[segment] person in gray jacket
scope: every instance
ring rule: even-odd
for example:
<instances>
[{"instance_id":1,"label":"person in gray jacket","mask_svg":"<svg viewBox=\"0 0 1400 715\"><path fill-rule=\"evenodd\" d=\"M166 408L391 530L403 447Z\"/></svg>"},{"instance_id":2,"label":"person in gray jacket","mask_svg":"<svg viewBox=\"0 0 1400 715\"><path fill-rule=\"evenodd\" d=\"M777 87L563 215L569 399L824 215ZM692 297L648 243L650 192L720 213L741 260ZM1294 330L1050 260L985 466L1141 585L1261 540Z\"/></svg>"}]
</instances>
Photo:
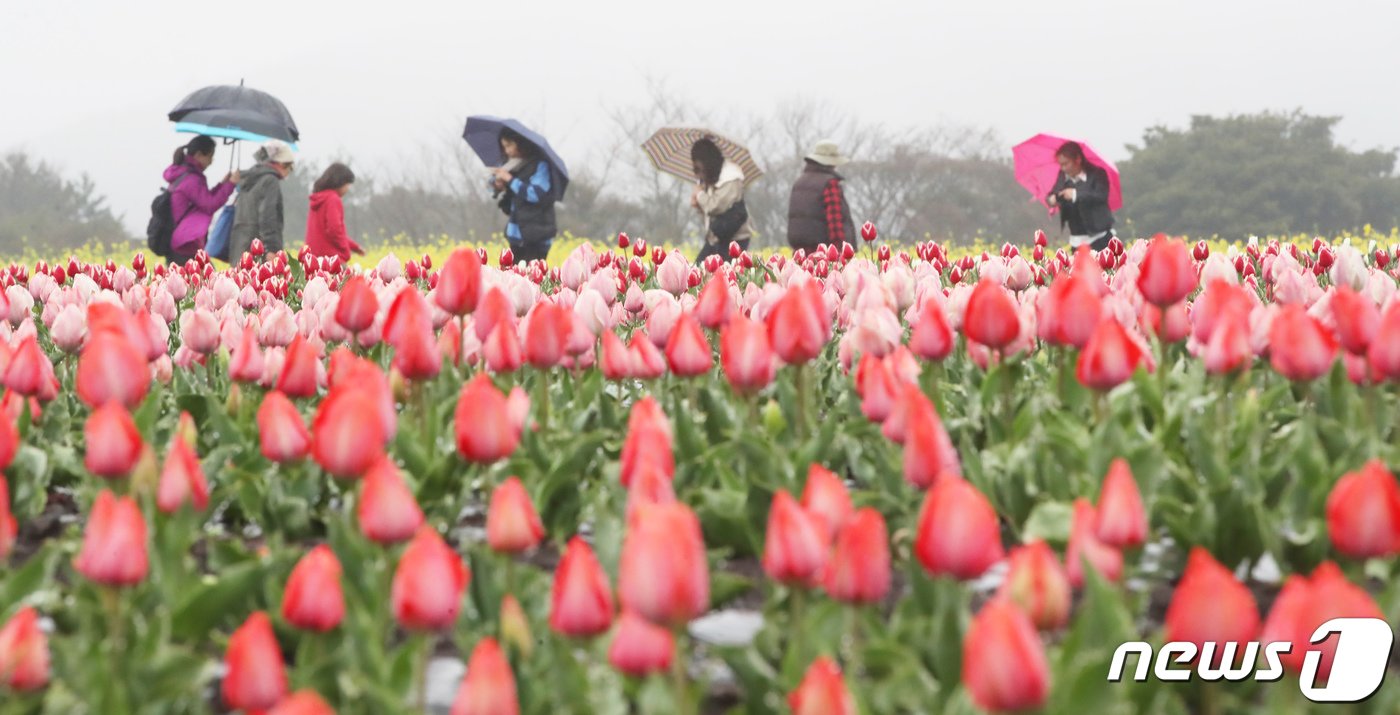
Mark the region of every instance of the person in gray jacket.
<instances>
[{"instance_id":1,"label":"person in gray jacket","mask_svg":"<svg viewBox=\"0 0 1400 715\"><path fill-rule=\"evenodd\" d=\"M234 219L228 242L228 261L234 263L240 261L244 253L248 252L254 239L261 239L268 254L283 250L283 199L280 184L294 169L295 156L288 144L272 139L253 155L260 164L243 172L235 204Z\"/></svg>"}]
</instances>

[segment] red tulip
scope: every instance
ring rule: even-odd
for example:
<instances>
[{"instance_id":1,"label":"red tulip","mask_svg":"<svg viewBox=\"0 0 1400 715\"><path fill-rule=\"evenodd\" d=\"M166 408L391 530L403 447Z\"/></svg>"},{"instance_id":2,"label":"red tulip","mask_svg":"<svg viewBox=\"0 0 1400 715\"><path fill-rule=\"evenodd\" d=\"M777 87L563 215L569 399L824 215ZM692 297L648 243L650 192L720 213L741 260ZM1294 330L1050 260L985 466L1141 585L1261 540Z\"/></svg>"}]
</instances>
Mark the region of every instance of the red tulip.
<instances>
[{"instance_id":1,"label":"red tulip","mask_svg":"<svg viewBox=\"0 0 1400 715\"><path fill-rule=\"evenodd\" d=\"M497 374L514 372L524 364L524 353L515 326L510 322L501 322L496 325L482 346L482 354L490 371Z\"/></svg>"},{"instance_id":2,"label":"red tulip","mask_svg":"<svg viewBox=\"0 0 1400 715\"><path fill-rule=\"evenodd\" d=\"M807 281L795 286L790 286L767 318L770 341L776 354L787 364L799 365L816 358L821 352L830 337L830 319L822 298L821 289L816 281Z\"/></svg>"},{"instance_id":3,"label":"red tulip","mask_svg":"<svg viewBox=\"0 0 1400 715\"><path fill-rule=\"evenodd\" d=\"M439 275L438 283L433 292L434 302L447 313L458 316L471 313L475 310L481 294L482 283L480 258L475 251L465 248L459 248L451 254Z\"/></svg>"},{"instance_id":4,"label":"red tulip","mask_svg":"<svg viewBox=\"0 0 1400 715\"><path fill-rule=\"evenodd\" d=\"M269 711L266 715L335 715L335 710L329 705L314 691L304 690L292 694L285 698Z\"/></svg>"},{"instance_id":5,"label":"red tulip","mask_svg":"<svg viewBox=\"0 0 1400 715\"><path fill-rule=\"evenodd\" d=\"M365 473L357 509L357 515L361 531L371 540L383 545L387 545L408 540L417 532L424 522L424 516L412 493L408 488L393 461L385 455Z\"/></svg>"},{"instance_id":6,"label":"red tulip","mask_svg":"<svg viewBox=\"0 0 1400 715\"><path fill-rule=\"evenodd\" d=\"M770 578L786 584L807 586L814 583L826 561L829 542L824 518L808 514L786 490L780 489L774 496L770 509L762 558L763 569Z\"/></svg>"},{"instance_id":7,"label":"red tulip","mask_svg":"<svg viewBox=\"0 0 1400 715\"><path fill-rule=\"evenodd\" d=\"M84 426L85 456L85 467L97 476L113 479L127 476L135 467L142 454L144 443L130 414L120 402L108 402L97 408L87 419Z\"/></svg>"},{"instance_id":8,"label":"red tulip","mask_svg":"<svg viewBox=\"0 0 1400 715\"><path fill-rule=\"evenodd\" d=\"M947 321L943 308L931 300L925 300L919 314L919 318L913 327L908 345L913 353L926 360L937 362L944 360L952 351L955 342L953 332Z\"/></svg>"},{"instance_id":9,"label":"red tulip","mask_svg":"<svg viewBox=\"0 0 1400 715\"><path fill-rule=\"evenodd\" d=\"M608 651L608 662L621 673L639 678L655 673L665 673L671 670L675 644L671 631L652 623L632 612L624 611L619 619L619 623Z\"/></svg>"},{"instance_id":10,"label":"red tulip","mask_svg":"<svg viewBox=\"0 0 1400 715\"><path fill-rule=\"evenodd\" d=\"M392 584L391 599L394 616L400 627L409 630L441 630L449 628L455 623L462 605L463 595L470 579L470 572L459 556L448 546L431 526L423 525L418 531L404 552L395 571Z\"/></svg>"},{"instance_id":11,"label":"red tulip","mask_svg":"<svg viewBox=\"0 0 1400 715\"><path fill-rule=\"evenodd\" d=\"M287 692L288 684L281 653L268 616L262 610L253 613L230 637L225 656L227 669L221 688L224 703L231 709L252 711L265 710L277 704Z\"/></svg>"},{"instance_id":12,"label":"red tulip","mask_svg":"<svg viewBox=\"0 0 1400 715\"><path fill-rule=\"evenodd\" d=\"M1129 548L1139 546L1145 542L1148 529L1148 521L1137 484L1126 460L1118 458L1111 463L1102 488L1096 510L1095 536L1103 543L1116 548Z\"/></svg>"},{"instance_id":13,"label":"red tulip","mask_svg":"<svg viewBox=\"0 0 1400 715\"><path fill-rule=\"evenodd\" d=\"M554 367L562 361L573 325L573 314L569 309L553 303L539 302L531 311L528 317L527 330L523 344L525 360L533 367L546 370Z\"/></svg>"},{"instance_id":14,"label":"red tulip","mask_svg":"<svg viewBox=\"0 0 1400 715\"><path fill-rule=\"evenodd\" d=\"M554 575L551 595L550 626L555 632L572 637L592 637L607 631L612 622L614 606L608 578L587 542L575 536L570 541Z\"/></svg>"},{"instance_id":15,"label":"red tulip","mask_svg":"<svg viewBox=\"0 0 1400 715\"><path fill-rule=\"evenodd\" d=\"M46 637L39 625L37 612L31 606L22 606L0 629L0 690L12 691L20 693L39 690L45 687L50 679L50 653Z\"/></svg>"},{"instance_id":16,"label":"red tulip","mask_svg":"<svg viewBox=\"0 0 1400 715\"><path fill-rule=\"evenodd\" d=\"M1202 357L1206 372L1215 375L1226 374L1247 366L1252 361L1254 354L1250 341L1250 329L1247 314L1239 311L1234 311L1218 319L1211 333Z\"/></svg>"},{"instance_id":17,"label":"red tulip","mask_svg":"<svg viewBox=\"0 0 1400 715\"><path fill-rule=\"evenodd\" d=\"M617 381L628 379L632 376L632 358L625 343L612 330L605 330L601 336L601 356L599 364L606 380Z\"/></svg>"},{"instance_id":18,"label":"red tulip","mask_svg":"<svg viewBox=\"0 0 1400 715\"><path fill-rule=\"evenodd\" d=\"M144 311L134 314L117 305L106 302L93 302L88 305L88 329L92 336L105 332L124 338L148 361L168 352L168 346L155 344L148 329L150 315Z\"/></svg>"},{"instance_id":19,"label":"red tulip","mask_svg":"<svg viewBox=\"0 0 1400 715\"><path fill-rule=\"evenodd\" d=\"M630 413L627 431L620 457L620 482L624 488L630 488L634 476L642 468L648 466L657 468L669 478L674 476L675 464L672 448L672 431L669 423L654 398L648 395L635 403Z\"/></svg>"},{"instance_id":20,"label":"red tulip","mask_svg":"<svg viewBox=\"0 0 1400 715\"><path fill-rule=\"evenodd\" d=\"M808 474L801 501L803 508L814 516L820 518L828 541L832 540L854 513L854 508L847 488L834 473L817 464L812 464L809 468Z\"/></svg>"},{"instance_id":21,"label":"red tulip","mask_svg":"<svg viewBox=\"0 0 1400 715\"><path fill-rule=\"evenodd\" d=\"M314 396L319 390L318 377L319 356L316 348L298 333L287 348L282 370L276 384L276 390L292 398L302 398Z\"/></svg>"},{"instance_id":22,"label":"red tulip","mask_svg":"<svg viewBox=\"0 0 1400 715\"><path fill-rule=\"evenodd\" d=\"M1380 324L1367 352L1367 357L1372 371L1390 380L1400 380L1400 301L1395 301L1390 303L1383 313Z\"/></svg>"},{"instance_id":23,"label":"red tulip","mask_svg":"<svg viewBox=\"0 0 1400 715\"><path fill-rule=\"evenodd\" d=\"M708 610L710 597L708 566L698 519L684 504L676 503L650 505L640 508L624 539L619 568L619 590L623 608L633 610L653 623L670 627L685 624Z\"/></svg>"},{"instance_id":24,"label":"red tulip","mask_svg":"<svg viewBox=\"0 0 1400 715\"><path fill-rule=\"evenodd\" d=\"M463 386L455 412L455 428L459 453L471 463L490 464L505 458L514 452L519 442L521 434L520 430L511 424L508 414L508 404L506 399L483 372L479 374Z\"/></svg>"},{"instance_id":25,"label":"red tulip","mask_svg":"<svg viewBox=\"0 0 1400 715\"><path fill-rule=\"evenodd\" d=\"M128 408L138 406L145 397L150 380L144 353L123 337L108 331L94 332L79 358L75 386L79 398L88 406L97 407L109 402L116 402Z\"/></svg>"},{"instance_id":26,"label":"red tulip","mask_svg":"<svg viewBox=\"0 0 1400 715\"><path fill-rule=\"evenodd\" d=\"M1292 381L1309 381L1320 377L1329 371L1336 359L1337 343L1330 333L1299 304L1288 304L1279 309L1271 324L1269 334L1270 357L1274 370Z\"/></svg>"},{"instance_id":27,"label":"red tulip","mask_svg":"<svg viewBox=\"0 0 1400 715\"><path fill-rule=\"evenodd\" d=\"M942 477L961 475L962 469L957 452L934 406L916 385L907 385L902 396L905 427L903 438L904 450L903 469L905 480L918 489L927 489Z\"/></svg>"},{"instance_id":28,"label":"red tulip","mask_svg":"<svg viewBox=\"0 0 1400 715\"><path fill-rule=\"evenodd\" d=\"M493 491L490 502L486 525L488 543L495 552L511 554L523 552L533 548L539 544L544 534L543 527L528 494L517 477L511 476Z\"/></svg>"},{"instance_id":29,"label":"red tulip","mask_svg":"<svg viewBox=\"0 0 1400 715\"><path fill-rule=\"evenodd\" d=\"M1044 541L1036 540L1012 550L1009 557L1009 571L998 592L999 596L1008 598L1029 615L1036 627L1042 630L1054 630L1064 626L1068 622L1072 597L1068 575L1055 554Z\"/></svg>"},{"instance_id":30,"label":"red tulip","mask_svg":"<svg viewBox=\"0 0 1400 715\"><path fill-rule=\"evenodd\" d=\"M661 353L640 330L633 334L628 346L632 364L633 378L643 380L655 380L666 373L666 363L664 357Z\"/></svg>"},{"instance_id":31,"label":"red tulip","mask_svg":"<svg viewBox=\"0 0 1400 715\"><path fill-rule=\"evenodd\" d=\"M1225 316L1240 313L1247 319L1254 306L1254 302L1245 289L1216 279L1197 297L1192 306L1191 317L1193 325L1193 335L1199 343L1208 343L1214 329Z\"/></svg>"},{"instance_id":32,"label":"red tulip","mask_svg":"<svg viewBox=\"0 0 1400 715\"><path fill-rule=\"evenodd\" d=\"M1260 640L1264 643L1284 642L1292 644L1292 649L1281 657L1282 664L1292 673L1301 672L1308 652L1315 651L1321 654L1317 674L1317 682L1328 680L1332 669L1338 638L1330 638L1320 645L1311 644L1311 636L1320 625L1334 618L1386 618L1366 590L1349 582L1334 562L1324 562L1308 577L1290 574L1274 602L1262 629Z\"/></svg>"},{"instance_id":33,"label":"red tulip","mask_svg":"<svg viewBox=\"0 0 1400 715\"><path fill-rule=\"evenodd\" d=\"M250 383L255 383L261 380L264 372L264 357L258 340L256 331L251 328L244 328L241 332L241 336L237 345L231 352L228 371L231 379L237 382Z\"/></svg>"},{"instance_id":34,"label":"red tulip","mask_svg":"<svg viewBox=\"0 0 1400 715\"><path fill-rule=\"evenodd\" d=\"M1192 549L1184 572L1174 591L1166 612L1164 623L1166 640L1190 642L1203 649L1206 642L1216 643L1216 648L1233 643L1235 648L1214 653L1208 663L1218 668L1222 661L1233 665L1235 652L1247 643L1255 640L1260 631L1260 617L1256 601L1248 587L1238 581L1231 572L1212 557L1208 551L1199 546Z\"/></svg>"},{"instance_id":35,"label":"red tulip","mask_svg":"<svg viewBox=\"0 0 1400 715\"><path fill-rule=\"evenodd\" d=\"M718 330L726 324L735 312L735 306L729 291L729 285L726 273L717 273L709 281L701 291L695 310L696 317L703 326L712 330Z\"/></svg>"},{"instance_id":36,"label":"red tulip","mask_svg":"<svg viewBox=\"0 0 1400 715\"><path fill-rule=\"evenodd\" d=\"M1008 599L997 597L984 606L973 619L964 638L961 680L976 705L990 712L1008 712L1040 708L1045 704L1050 688L1050 671L1043 644L1030 619Z\"/></svg>"},{"instance_id":37,"label":"red tulip","mask_svg":"<svg viewBox=\"0 0 1400 715\"><path fill-rule=\"evenodd\" d=\"M1037 331L1040 338L1049 344L1084 348L1099 324L1102 308L1100 295L1091 281L1098 280L1096 276L1083 274L1077 271L1068 275L1062 274L1053 282L1049 290L1039 298L1037 305Z\"/></svg>"},{"instance_id":38,"label":"red tulip","mask_svg":"<svg viewBox=\"0 0 1400 715\"><path fill-rule=\"evenodd\" d=\"M1330 304L1340 343L1344 349L1353 354L1362 355L1366 354L1380 324L1380 311L1372 299L1356 292L1344 284L1335 287Z\"/></svg>"},{"instance_id":39,"label":"red tulip","mask_svg":"<svg viewBox=\"0 0 1400 715\"><path fill-rule=\"evenodd\" d=\"M19 449L20 443L20 436L13 420L4 412L0 410L0 471L8 469Z\"/></svg>"},{"instance_id":40,"label":"red tulip","mask_svg":"<svg viewBox=\"0 0 1400 715\"><path fill-rule=\"evenodd\" d=\"M129 497L115 497L110 491L102 490L95 501L86 526L82 548L75 561L75 568L88 579L100 584L112 586L130 586L144 580L148 570L145 521L135 501Z\"/></svg>"},{"instance_id":41,"label":"red tulip","mask_svg":"<svg viewBox=\"0 0 1400 715\"><path fill-rule=\"evenodd\" d=\"M1122 577L1123 557L1119 550L1100 541L1096 535L1097 518L1094 507L1086 498L1075 499L1070 536L1066 551L1066 570L1073 587L1082 587L1085 581L1084 562L1106 580L1116 582Z\"/></svg>"},{"instance_id":42,"label":"red tulip","mask_svg":"<svg viewBox=\"0 0 1400 715\"><path fill-rule=\"evenodd\" d=\"M856 511L836 535L834 549L827 562L822 579L823 587L830 597L836 600L851 604L875 603L882 600L888 592L891 578L889 546L886 526L883 517L871 507L865 507Z\"/></svg>"},{"instance_id":43,"label":"red tulip","mask_svg":"<svg viewBox=\"0 0 1400 715\"><path fill-rule=\"evenodd\" d=\"M18 530L18 523L11 510L8 484L4 475L0 473L0 563L8 558L16 541Z\"/></svg>"},{"instance_id":44,"label":"red tulip","mask_svg":"<svg viewBox=\"0 0 1400 715\"><path fill-rule=\"evenodd\" d=\"M414 380L432 379L441 371L442 357L434 337L434 328L429 306L417 289L407 288L399 292L386 317L384 325L384 340L395 347L393 365L406 379Z\"/></svg>"},{"instance_id":45,"label":"red tulip","mask_svg":"<svg viewBox=\"0 0 1400 715\"><path fill-rule=\"evenodd\" d=\"M769 339L768 332L763 325L737 313L721 330L721 364L726 378L736 393L748 395L758 392L772 382L776 369L775 357Z\"/></svg>"},{"instance_id":46,"label":"red tulip","mask_svg":"<svg viewBox=\"0 0 1400 715\"><path fill-rule=\"evenodd\" d=\"M353 275L340 287L334 318L339 325L351 333L359 333L369 329L373 326L379 307L378 297L363 276Z\"/></svg>"},{"instance_id":47,"label":"red tulip","mask_svg":"<svg viewBox=\"0 0 1400 715\"><path fill-rule=\"evenodd\" d=\"M673 374L682 377L691 377L706 374L713 365L712 350L703 332L690 312L682 314L669 334L665 352L668 365Z\"/></svg>"},{"instance_id":48,"label":"red tulip","mask_svg":"<svg viewBox=\"0 0 1400 715\"><path fill-rule=\"evenodd\" d=\"M859 711L845 683L839 667L828 657L820 656L810 665L798 687L788 695L788 703L793 715L858 715Z\"/></svg>"},{"instance_id":49,"label":"red tulip","mask_svg":"<svg viewBox=\"0 0 1400 715\"><path fill-rule=\"evenodd\" d=\"M4 382L6 387L23 396L49 399L44 396L56 391L53 383L54 378L52 363L39 347L36 338L32 335L26 335L15 349L4 372Z\"/></svg>"},{"instance_id":50,"label":"red tulip","mask_svg":"<svg viewBox=\"0 0 1400 715\"><path fill-rule=\"evenodd\" d=\"M1137 287L1147 302L1162 308L1181 302L1198 287L1198 279L1189 250L1184 242L1158 234L1149 244L1141 265L1137 280Z\"/></svg>"},{"instance_id":51,"label":"red tulip","mask_svg":"<svg viewBox=\"0 0 1400 715\"><path fill-rule=\"evenodd\" d=\"M323 544L315 547L301 558L290 574L284 591L281 612L283 619L296 628L309 631L326 632L336 628L343 620L345 607L340 578L342 571L340 563L329 546Z\"/></svg>"},{"instance_id":52,"label":"red tulip","mask_svg":"<svg viewBox=\"0 0 1400 715\"><path fill-rule=\"evenodd\" d=\"M358 478L382 456L387 441L373 395L365 388L354 385L344 385L332 389L319 406L312 425L312 454L317 463L333 476L344 479Z\"/></svg>"},{"instance_id":53,"label":"red tulip","mask_svg":"<svg viewBox=\"0 0 1400 715\"><path fill-rule=\"evenodd\" d=\"M257 413L261 452L270 461L281 463L293 462L304 458L311 446L311 436L300 414L288 398L281 392L273 391L266 395Z\"/></svg>"},{"instance_id":54,"label":"red tulip","mask_svg":"<svg viewBox=\"0 0 1400 715\"><path fill-rule=\"evenodd\" d=\"M174 513L188 499L196 511L202 511L207 507L209 500L209 492L207 482L201 465L190 443L183 438L177 436L171 442L160 476L157 492L157 506L164 513Z\"/></svg>"},{"instance_id":55,"label":"red tulip","mask_svg":"<svg viewBox=\"0 0 1400 715\"><path fill-rule=\"evenodd\" d=\"M494 329L501 323L508 323L514 326L516 316L514 307L506 293L499 287L493 286L484 295L472 316L472 326L479 341L485 343Z\"/></svg>"},{"instance_id":56,"label":"red tulip","mask_svg":"<svg viewBox=\"0 0 1400 715\"><path fill-rule=\"evenodd\" d=\"M857 392L861 397L861 410L867 419L873 422L882 423L889 417L900 390L900 385L891 369L891 362L868 353L861 356L855 378Z\"/></svg>"},{"instance_id":57,"label":"red tulip","mask_svg":"<svg viewBox=\"0 0 1400 715\"><path fill-rule=\"evenodd\" d=\"M479 642L473 650L467 665L467 673L459 689L449 715L518 715L519 708L515 678L510 665L495 639L487 636Z\"/></svg>"},{"instance_id":58,"label":"red tulip","mask_svg":"<svg viewBox=\"0 0 1400 715\"><path fill-rule=\"evenodd\" d=\"M1345 474L1337 482L1328 497L1326 511L1329 535L1334 546L1342 554L1359 559L1390 556L1400 551L1400 485L1380 460L1371 460L1358 471Z\"/></svg>"},{"instance_id":59,"label":"red tulip","mask_svg":"<svg viewBox=\"0 0 1400 715\"><path fill-rule=\"evenodd\" d=\"M1079 381L1085 386L1095 390L1108 391L1128 380L1146 355L1139 344L1131 338L1121 324L1111 316L1104 316L1078 358L1076 374Z\"/></svg>"},{"instance_id":60,"label":"red tulip","mask_svg":"<svg viewBox=\"0 0 1400 715\"><path fill-rule=\"evenodd\" d=\"M1000 528L995 510L977 489L961 478L948 477L939 480L927 494L920 514L914 545L916 556L931 576L947 575L962 580L976 579L1005 556L1000 537Z\"/></svg>"},{"instance_id":61,"label":"red tulip","mask_svg":"<svg viewBox=\"0 0 1400 715\"><path fill-rule=\"evenodd\" d=\"M1157 336L1160 340L1170 343L1177 343L1191 334L1191 325L1186 308L1187 304L1183 301L1164 309L1160 309L1150 304L1144 304L1139 321L1145 331Z\"/></svg>"},{"instance_id":62,"label":"red tulip","mask_svg":"<svg viewBox=\"0 0 1400 715\"><path fill-rule=\"evenodd\" d=\"M963 322L963 332L969 339L992 350L1001 350L1017 339L1020 331L1020 320L1015 302L1001 286L989 279L983 279L974 288L965 308Z\"/></svg>"}]
</instances>

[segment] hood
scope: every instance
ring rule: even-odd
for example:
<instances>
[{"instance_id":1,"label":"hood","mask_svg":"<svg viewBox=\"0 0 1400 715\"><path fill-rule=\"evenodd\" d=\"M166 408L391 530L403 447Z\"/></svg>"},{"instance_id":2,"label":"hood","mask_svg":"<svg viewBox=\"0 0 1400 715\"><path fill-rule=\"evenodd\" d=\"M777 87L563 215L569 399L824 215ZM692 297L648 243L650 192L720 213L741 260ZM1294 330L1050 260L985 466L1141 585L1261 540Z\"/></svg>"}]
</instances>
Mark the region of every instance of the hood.
<instances>
[{"instance_id":1,"label":"hood","mask_svg":"<svg viewBox=\"0 0 1400 715\"><path fill-rule=\"evenodd\" d=\"M341 198L337 190L331 189L327 189L310 195L310 206L312 210L318 210L328 203L339 203Z\"/></svg>"},{"instance_id":2,"label":"hood","mask_svg":"<svg viewBox=\"0 0 1400 715\"><path fill-rule=\"evenodd\" d=\"M196 164L192 160L188 159L184 162L179 164L173 164L165 170L163 176L165 180L168 184L186 173L203 174L203 169Z\"/></svg>"},{"instance_id":3,"label":"hood","mask_svg":"<svg viewBox=\"0 0 1400 715\"><path fill-rule=\"evenodd\" d=\"M717 184L721 185L736 180L743 182L744 178L744 174L742 168L727 159L723 164Z\"/></svg>"},{"instance_id":4,"label":"hood","mask_svg":"<svg viewBox=\"0 0 1400 715\"><path fill-rule=\"evenodd\" d=\"M275 170L271 167L265 164L260 164L241 172L240 186L250 186L255 181L267 175L271 175L280 179Z\"/></svg>"}]
</instances>

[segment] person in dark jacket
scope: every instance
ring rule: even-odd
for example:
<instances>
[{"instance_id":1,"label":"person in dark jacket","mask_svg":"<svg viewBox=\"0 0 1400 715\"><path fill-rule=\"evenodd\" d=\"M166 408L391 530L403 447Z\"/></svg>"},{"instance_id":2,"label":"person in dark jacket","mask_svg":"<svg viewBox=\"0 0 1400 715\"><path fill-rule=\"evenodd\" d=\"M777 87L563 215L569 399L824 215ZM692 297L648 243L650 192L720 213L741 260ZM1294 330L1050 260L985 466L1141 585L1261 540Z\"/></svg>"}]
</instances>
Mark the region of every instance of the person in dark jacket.
<instances>
[{"instance_id":1,"label":"person in dark jacket","mask_svg":"<svg viewBox=\"0 0 1400 715\"><path fill-rule=\"evenodd\" d=\"M239 261L250 248L254 238L260 238L268 254L284 250L283 235L284 223L283 200L280 183L294 170L295 156L287 144L278 140L270 140L254 154L258 165L244 172L238 186L233 225L230 233L227 253L230 263Z\"/></svg>"},{"instance_id":2,"label":"person in dark jacket","mask_svg":"<svg viewBox=\"0 0 1400 715\"><path fill-rule=\"evenodd\" d=\"M505 235L516 263L524 263L534 260L546 260L557 232L554 204L558 198L552 168L538 147L510 129L502 129L499 141L507 160L504 166L493 169L491 184L501 210L509 216Z\"/></svg>"},{"instance_id":3,"label":"person in dark jacket","mask_svg":"<svg viewBox=\"0 0 1400 715\"><path fill-rule=\"evenodd\" d=\"M1106 170L1086 161L1082 147L1076 142L1067 142L1058 149L1056 156L1061 168L1056 183L1047 198L1048 205L1059 208L1062 228L1068 228L1072 248L1087 243L1095 251L1103 250L1114 235L1114 218L1108 204L1110 181Z\"/></svg>"},{"instance_id":4,"label":"person in dark jacket","mask_svg":"<svg viewBox=\"0 0 1400 715\"><path fill-rule=\"evenodd\" d=\"M850 160L841 154L835 142L825 139L816 145L811 153L805 157L805 168L792 189L789 209L788 242L792 248L811 251L821 244L840 246L855 241L855 229L843 189L844 177L835 170Z\"/></svg>"},{"instance_id":5,"label":"person in dark jacket","mask_svg":"<svg viewBox=\"0 0 1400 715\"><path fill-rule=\"evenodd\" d=\"M350 167L338 162L330 165L315 183L310 198L310 208L307 225L305 250L311 255L325 257L339 257L342 262L348 262L352 253L363 255L364 251L348 234L345 224L342 198L349 190L356 178Z\"/></svg>"},{"instance_id":6,"label":"person in dark jacket","mask_svg":"<svg viewBox=\"0 0 1400 715\"><path fill-rule=\"evenodd\" d=\"M236 171L226 175L215 188L210 188L204 173L213 162L217 143L209 136L199 135L175 150L171 165L164 172L163 177L171 189L171 214L176 223L171 240L172 262L183 264L188 261L205 245L213 215L227 203L241 177Z\"/></svg>"}]
</instances>

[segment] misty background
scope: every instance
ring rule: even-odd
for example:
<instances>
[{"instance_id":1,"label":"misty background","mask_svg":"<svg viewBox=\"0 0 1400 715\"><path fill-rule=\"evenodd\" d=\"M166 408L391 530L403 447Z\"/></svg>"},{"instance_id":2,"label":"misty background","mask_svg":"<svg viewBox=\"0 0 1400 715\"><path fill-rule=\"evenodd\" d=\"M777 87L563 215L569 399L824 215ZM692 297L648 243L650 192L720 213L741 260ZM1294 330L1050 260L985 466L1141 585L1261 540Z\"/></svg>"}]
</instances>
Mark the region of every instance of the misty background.
<instances>
[{"instance_id":1,"label":"misty background","mask_svg":"<svg viewBox=\"0 0 1400 715\"><path fill-rule=\"evenodd\" d=\"M141 233L170 153L189 136L175 134L165 115L186 93L205 85L245 82L284 100L302 131L298 171L284 188L293 245L303 230L306 188L324 164L345 159L360 177L346 205L350 230L374 242L382 235L484 237L505 223L484 189L485 170L459 137L467 114L513 115L549 137L575 177L559 217L561 229L602 239L620 230L680 242L695 233L681 182L653 171L636 145L662 124L702 124L749 145L768 175L749 191L761 245L784 242L788 191L811 142L830 135L857 161L845 169L855 219L875 221L887 238L1026 239L1035 228L1059 229L1010 176L1010 146L1042 130L1085 139L1123 170L1125 205L1119 221L1134 233L1242 234L1332 230L1400 224L1400 180L1395 177L1397 98L1387 82L1400 70L1400 56L1389 50L1400 7L1387 2L1175 2L1168 8L1101 1L963 3L863 2L657 4L627 0L517 4L265 2L194 6L163 0L116 6L91 0L11 1L0 8L0 153L0 251L13 251L22 236L32 245L65 246ZM209 176L223 176L230 158L222 146Z\"/></svg>"}]
</instances>

